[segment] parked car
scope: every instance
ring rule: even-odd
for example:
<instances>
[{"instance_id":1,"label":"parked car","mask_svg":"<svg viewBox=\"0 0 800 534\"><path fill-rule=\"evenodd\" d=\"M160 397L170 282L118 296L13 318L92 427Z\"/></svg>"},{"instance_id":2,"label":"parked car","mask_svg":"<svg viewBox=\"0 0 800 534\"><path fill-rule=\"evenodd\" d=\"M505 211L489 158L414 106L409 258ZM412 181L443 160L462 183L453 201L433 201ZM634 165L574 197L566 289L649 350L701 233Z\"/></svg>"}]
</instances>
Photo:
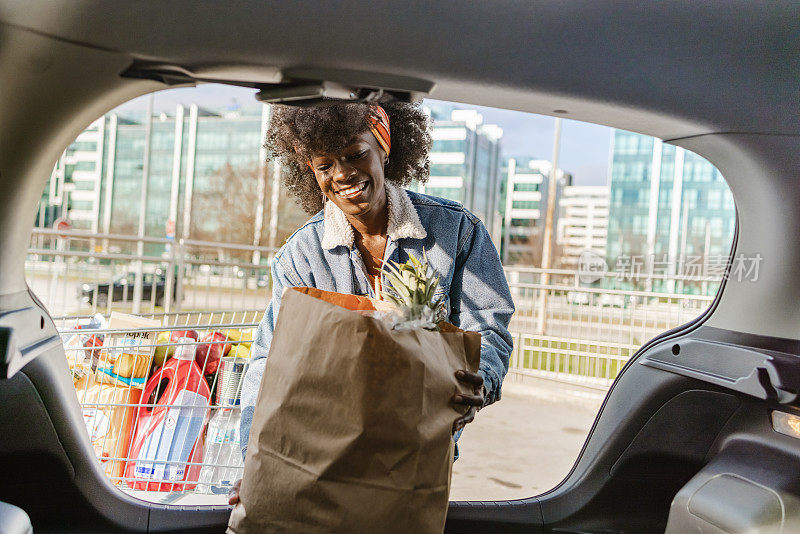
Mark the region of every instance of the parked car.
<instances>
[{"instance_id":1,"label":"parked car","mask_svg":"<svg viewBox=\"0 0 800 534\"><path fill-rule=\"evenodd\" d=\"M579 305L586 305L590 304L591 300L591 294L587 292L581 291L571 291L567 293L567 300L570 304Z\"/></svg>"},{"instance_id":2,"label":"parked car","mask_svg":"<svg viewBox=\"0 0 800 534\"><path fill-rule=\"evenodd\" d=\"M92 304L96 301L98 308L105 308L111 295L111 302L129 302L134 299L135 273L128 273L117 276L105 283L84 283L79 286L79 292L82 302ZM163 306L167 284L165 275L160 273L144 273L142 281L142 300L151 301L155 291L155 305ZM173 278L172 299L174 303L176 298L175 283Z\"/></svg>"},{"instance_id":3,"label":"parked car","mask_svg":"<svg viewBox=\"0 0 800 534\"><path fill-rule=\"evenodd\" d=\"M800 4L791 1L603 2L410 2L393 0L328 2L157 2L46 0L5 0L0 6L0 186L5 201L0 216L0 424L0 499L25 511L38 532L224 532L230 512L229 506L181 506L141 501L115 488L96 460L65 361L61 340L47 310L26 285L24 265L31 226L43 188L61 153L93 119L129 99L169 87L214 81L258 88L272 94L320 94L334 86L340 99L382 94L410 100L421 96L560 116L647 134L705 157L723 173L735 198L738 224L732 254L758 255L764 260L757 281L728 278L709 308L694 320L650 339L632 356L612 386L573 468L559 485L515 501L450 502L446 533L571 533L800 532L800 249L800 126L800 48ZM536 461L541 447L533 446L519 461ZM496 455L510 453L498 442Z\"/></svg>"},{"instance_id":4,"label":"parked car","mask_svg":"<svg viewBox=\"0 0 800 534\"><path fill-rule=\"evenodd\" d=\"M600 295L598 301L599 305L603 307L616 307L621 308L625 306L625 295L604 293Z\"/></svg>"}]
</instances>

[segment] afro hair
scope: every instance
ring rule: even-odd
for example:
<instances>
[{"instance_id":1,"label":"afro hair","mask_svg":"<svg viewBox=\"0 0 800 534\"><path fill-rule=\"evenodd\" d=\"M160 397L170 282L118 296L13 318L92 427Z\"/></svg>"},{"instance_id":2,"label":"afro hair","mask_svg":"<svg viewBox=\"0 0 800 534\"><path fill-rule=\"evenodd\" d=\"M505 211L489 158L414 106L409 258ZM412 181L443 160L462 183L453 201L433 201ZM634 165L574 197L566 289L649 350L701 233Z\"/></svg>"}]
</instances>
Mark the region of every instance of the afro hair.
<instances>
[{"instance_id":1,"label":"afro hair","mask_svg":"<svg viewBox=\"0 0 800 534\"><path fill-rule=\"evenodd\" d=\"M289 193L294 196L304 210L311 215L323 209L322 196L313 171L307 164L312 153L334 153L343 149L357 136L368 129L369 103L347 103L315 107L295 107L275 104L267 133L265 147L273 160L277 160L282 167L283 182ZM403 187L415 180L423 184L427 181L429 173L428 155L432 144L429 119L419 105L399 102L382 102L381 105L389 116L391 137L391 152L389 160L385 167L385 178Z\"/></svg>"}]
</instances>

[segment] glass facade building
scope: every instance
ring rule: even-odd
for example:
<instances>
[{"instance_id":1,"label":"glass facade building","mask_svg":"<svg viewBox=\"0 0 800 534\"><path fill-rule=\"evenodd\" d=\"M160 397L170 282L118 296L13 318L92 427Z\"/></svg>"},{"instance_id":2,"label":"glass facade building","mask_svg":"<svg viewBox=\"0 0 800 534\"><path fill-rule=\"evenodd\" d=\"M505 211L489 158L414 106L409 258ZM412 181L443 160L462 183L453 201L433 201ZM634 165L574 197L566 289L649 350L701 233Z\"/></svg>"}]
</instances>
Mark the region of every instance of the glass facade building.
<instances>
[{"instance_id":1,"label":"glass facade building","mask_svg":"<svg viewBox=\"0 0 800 534\"><path fill-rule=\"evenodd\" d=\"M499 245L502 222L500 211L500 157L502 129L495 125L484 125L482 117L476 110L455 109L451 106L435 104L428 108L433 120L433 145L430 157L430 179L426 185L414 184L411 188L430 195L458 201L482 220L495 241Z\"/></svg>"},{"instance_id":2,"label":"glass facade building","mask_svg":"<svg viewBox=\"0 0 800 534\"><path fill-rule=\"evenodd\" d=\"M240 112L215 113L193 106L179 106L174 114L161 113L152 117L150 124L149 165L145 166L148 132L147 113L120 115L111 113L97 120L70 145L56 166L42 197L37 225L47 227L59 216L67 218L75 228L107 233L134 234L138 232L145 172L147 176L146 188L145 235L152 237L178 236L194 238L196 233L213 234L229 214L219 210L207 210L203 213L191 213L193 203L198 197L220 195L212 177L226 167L251 171L257 169L262 158L261 148L267 111L266 106Z\"/></svg>"},{"instance_id":3,"label":"glass facade building","mask_svg":"<svg viewBox=\"0 0 800 534\"><path fill-rule=\"evenodd\" d=\"M43 195L37 225L50 226L59 215L69 219L74 227L99 232L135 235L138 231L144 172L147 176L145 236L164 237L170 227L178 237L210 236L215 233L230 206L221 200L217 208L212 199L219 194L219 175L227 168L253 170L264 155L260 152L268 113L266 107L237 112L211 112L195 106L178 106L174 112L154 114L150 123L149 166L144 165L148 132L147 113L110 113L96 121L72 143L60 160ZM460 202L481 219L498 244L502 225L500 191L500 141L503 132L498 126L482 124L482 116L473 110L463 110L436 104L430 111L434 122L430 180L426 185L412 184L411 189ZM192 213L192 206L205 208L203 214Z\"/></svg>"},{"instance_id":4,"label":"glass facade building","mask_svg":"<svg viewBox=\"0 0 800 534\"><path fill-rule=\"evenodd\" d=\"M98 231L97 225L101 184L99 179L104 151L105 120L102 118L95 121L85 130L78 137L67 149L57 163L41 197L35 225L42 227L51 227L57 218L68 216L74 228Z\"/></svg>"},{"instance_id":5,"label":"glass facade building","mask_svg":"<svg viewBox=\"0 0 800 534\"><path fill-rule=\"evenodd\" d=\"M229 216L238 209L231 199L237 192L240 199L258 202L257 193L248 191L254 181L250 179L265 156L262 147L268 113L266 106L237 111L218 112L205 110L195 105L177 105L174 111L154 113L148 122L147 112L112 112L97 120L72 143L61 157L42 196L36 225L49 228L58 217L68 219L75 228L100 233L136 235L139 229L143 188L145 192L144 236L160 238L169 237L250 242L257 231L243 239L240 232L230 232L228 227L246 225L244 213L234 214L236 223ZM433 119L433 145L430 157L430 180L424 185L416 183L409 186L417 191L459 202L482 220L497 246L501 246L505 198L501 196L500 157L502 130L495 125L486 125L478 111L458 109L451 105L435 103L428 109ZM230 176L232 180L227 190L223 181Z\"/></svg>"},{"instance_id":6,"label":"glass facade building","mask_svg":"<svg viewBox=\"0 0 800 534\"><path fill-rule=\"evenodd\" d=\"M608 233L606 250L608 264L611 269L634 255L656 261L667 267L668 272L660 274L680 274L682 265L689 261L701 263L729 254L735 227L735 211L733 197L723 177L715 167L698 155L648 136L620 130L616 130L613 136L611 161Z\"/></svg>"},{"instance_id":7,"label":"glass facade building","mask_svg":"<svg viewBox=\"0 0 800 534\"><path fill-rule=\"evenodd\" d=\"M212 233L219 225L223 213L206 213L201 217L192 217L187 212L191 205L186 203L187 190L191 196L209 193L209 177L226 165L237 167L258 167L262 133L262 118L260 114L218 114L191 107L187 114L182 107L173 116L161 115L153 119L151 133L145 235L164 237L168 219L173 218L177 235L190 236L194 227ZM110 202L105 204L102 211L111 215L107 222L110 230L119 233L135 233L138 224L146 137L145 116L138 120L129 120L116 124L115 149L108 159L114 178L103 182L107 187L111 187ZM182 227L188 222L190 227Z\"/></svg>"}]
</instances>

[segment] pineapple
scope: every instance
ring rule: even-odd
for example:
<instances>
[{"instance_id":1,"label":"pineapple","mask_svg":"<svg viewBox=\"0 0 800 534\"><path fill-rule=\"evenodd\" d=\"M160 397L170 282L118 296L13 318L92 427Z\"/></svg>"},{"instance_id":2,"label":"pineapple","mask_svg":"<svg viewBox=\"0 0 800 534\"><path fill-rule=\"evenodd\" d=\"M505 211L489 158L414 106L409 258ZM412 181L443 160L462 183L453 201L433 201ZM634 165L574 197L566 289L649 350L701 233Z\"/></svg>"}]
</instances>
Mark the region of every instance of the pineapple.
<instances>
[{"instance_id":1,"label":"pineapple","mask_svg":"<svg viewBox=\"0 0 800 534\"><path fill-rule=\"evenodd\" d=\"M401 264L395 262L391 264L385 263L382 270L386 284L381 293L384 299L396 305L401 314L404 323L412 323L430 329L436 329L436 323L443 304L443 296L435 297L439 281L439 276L434 274L433 269L428 266L427 256L423 250L422 262L409 252L409 262Z\"/></svg>"}]
</instances>

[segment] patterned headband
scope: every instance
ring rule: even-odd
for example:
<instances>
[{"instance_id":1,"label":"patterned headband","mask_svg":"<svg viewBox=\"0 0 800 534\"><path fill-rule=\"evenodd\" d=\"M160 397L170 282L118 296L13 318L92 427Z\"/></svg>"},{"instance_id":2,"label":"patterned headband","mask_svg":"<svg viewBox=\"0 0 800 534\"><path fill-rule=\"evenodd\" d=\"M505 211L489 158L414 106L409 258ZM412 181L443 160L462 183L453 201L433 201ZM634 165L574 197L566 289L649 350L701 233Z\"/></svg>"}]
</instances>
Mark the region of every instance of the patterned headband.
<instances>
[{"instance_id":1,"label":"patterned headband","mask_svg":"<svg viewBox=\"0 0 800 534\"><path fill-rule=\"evenodd\" d=\"M375 137L388 156L390 152L391 142L390 136L389 119L388 115L382 107L378 105L371 106L371 112L368 117L369 127Z\"/></svg>"},{"instance_id":2,"label":"patterned headband","mask_svg":"<svg viewBox=\"0 0 800 534\"><path fill-rule=\"evenodd\" d=\"M389 119L388 115L380 105L371 105L370 113L367 118L370 130L373 134L381 147L389 156L391 145ZM310 160L306 164L313 170L313 166Z\"/></svg>"}]
</instances>

